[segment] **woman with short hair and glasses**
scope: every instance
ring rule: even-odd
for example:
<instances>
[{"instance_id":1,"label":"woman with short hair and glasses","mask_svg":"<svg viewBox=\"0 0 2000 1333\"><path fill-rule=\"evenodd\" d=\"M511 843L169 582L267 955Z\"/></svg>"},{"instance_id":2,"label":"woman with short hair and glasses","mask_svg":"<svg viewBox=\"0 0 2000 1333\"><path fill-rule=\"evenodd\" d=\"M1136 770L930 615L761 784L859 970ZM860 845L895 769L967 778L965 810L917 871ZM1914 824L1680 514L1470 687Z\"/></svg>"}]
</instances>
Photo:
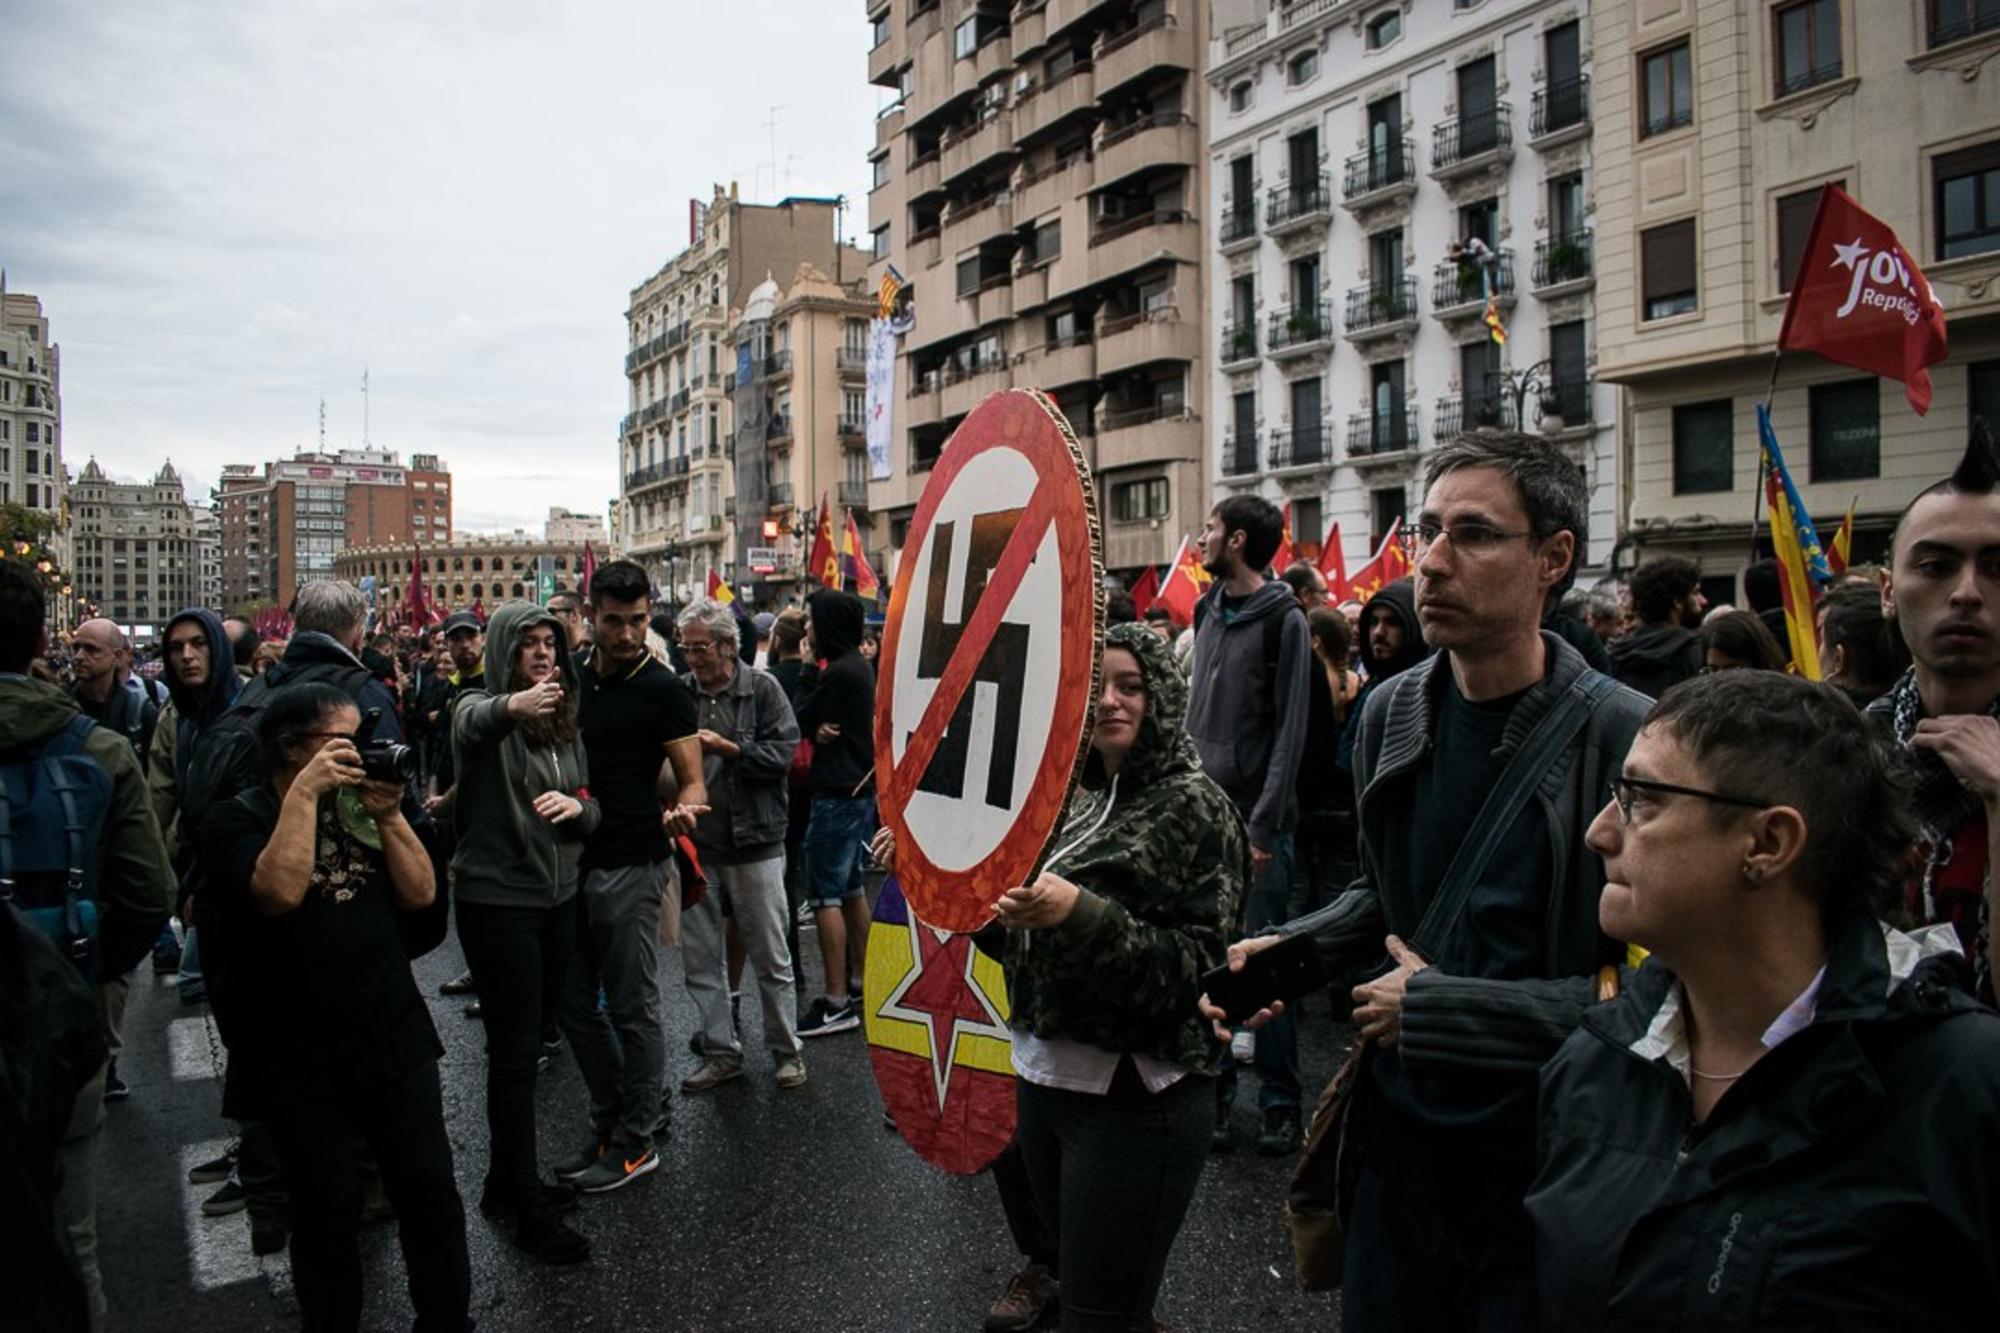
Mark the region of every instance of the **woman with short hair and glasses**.
<instances>
[{"instance_id":1,"label":"woman with short hair and glasses","mask_svg":"<svg viewBox=\"0 0 2000 1333\"><path fill-rule=\"evenodd\" d=\"M1615 1001L1592 1008L1541 1077L1539 1174L1528 1196L1544 1328L1994 1328L2000 1290L2000 1020L1971 999L1967 966L1948 927L1906 935L1886 924L1909 866L1913 829L1896 760L1838 690L1775 672L1729 671L1678 684L1654 706L1586 839L1607 862L1599 920L1608 934L1651 951Z\"/></svg>"}]
</instances>

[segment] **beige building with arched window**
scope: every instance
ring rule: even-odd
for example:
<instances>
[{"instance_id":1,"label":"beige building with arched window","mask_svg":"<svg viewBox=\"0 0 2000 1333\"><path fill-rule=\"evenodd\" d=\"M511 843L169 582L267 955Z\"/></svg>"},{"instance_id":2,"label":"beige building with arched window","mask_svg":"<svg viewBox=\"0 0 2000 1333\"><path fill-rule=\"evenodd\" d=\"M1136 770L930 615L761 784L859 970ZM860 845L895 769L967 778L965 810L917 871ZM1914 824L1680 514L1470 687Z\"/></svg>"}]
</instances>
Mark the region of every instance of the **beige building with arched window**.
<instances>
[{"instance_id":1,"label":"beige building with arched window","mask_svg":"<svg viewBox=\"0 0 2000 1333\"><path fill-rule=\"evenodd\" d=\"M552 542L524 533L504 535L460 535L446 544L415 549L408 545L376 545L345 549L335 557L335 577L366 587L364 580L374 578L377 619L398 620L410 587L413 563L421 558L423 587L431 607L447 612L480 604L488 613L507 600L542 600L550 591L577 588L583 559L583 543Z\"/></svg>"}]
</instances>

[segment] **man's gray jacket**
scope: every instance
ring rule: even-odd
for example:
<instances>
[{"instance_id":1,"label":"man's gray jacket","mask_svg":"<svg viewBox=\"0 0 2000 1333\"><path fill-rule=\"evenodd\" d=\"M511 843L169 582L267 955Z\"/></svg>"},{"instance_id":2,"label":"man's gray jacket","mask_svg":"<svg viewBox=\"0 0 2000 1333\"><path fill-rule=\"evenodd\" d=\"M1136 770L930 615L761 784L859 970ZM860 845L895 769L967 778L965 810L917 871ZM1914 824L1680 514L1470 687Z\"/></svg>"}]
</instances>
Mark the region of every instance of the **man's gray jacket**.
<instances>
[{"instance_id":1,"label":"man's gray jacket","mask_svg":"<svg viewBox=\"0 0 2000 1333\"><path fill-rule=\"evenodd\" d=\"M1312 661L1306 622L1289 585L1275 579L1247 597L1228 624L1223 623L1221 584L1214 585L1201 603L1193 653L1186 727L1196 744L1203 768L1244 814L1253 847L1270 852L1297 825L1296 785L1308 721L1308 684ZM1330 756L1313 756L1313 762L1333 762Z\"/></svg>"}]
</instances>

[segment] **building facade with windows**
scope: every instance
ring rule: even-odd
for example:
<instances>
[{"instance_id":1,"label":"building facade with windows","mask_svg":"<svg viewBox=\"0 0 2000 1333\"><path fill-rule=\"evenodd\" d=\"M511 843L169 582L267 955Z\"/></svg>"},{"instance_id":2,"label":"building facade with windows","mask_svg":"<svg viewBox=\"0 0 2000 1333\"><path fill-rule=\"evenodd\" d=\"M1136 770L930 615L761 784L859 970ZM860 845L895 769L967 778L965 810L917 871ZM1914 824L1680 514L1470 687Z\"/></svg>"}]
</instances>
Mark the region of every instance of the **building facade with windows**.
<instances>
[{"instance_id":1,"label":"building facade with windows","mask_svg":"<svg viewBox=\"0 0 2000 1333\"><path fill-rule=\"evenodd\" d=\"M1614 547L1616 393L1596 376L1599 301L1593 240L1600 193L1592 152L1594 65L1589 5L1571 0L1218 0L1210 58L1210 363L1211 439L1216 485L1290 504L1295 541L1310 555L1337 521L1349 569L1359 567L1399 518L1413 518L1421 501L1426 454L1465 429L1486 426L1544 432L1584 467L1592 489L1592 528L1583 563L1603 567ZM1495 341L1488 301L1507 339Z\"/></svg>"},{"instance_id":2,"label":"building facade with windows","mask_svg":"<svg viewBox=\"0 0 2000 1333\"><path fill-rule=\"evenodd\" d=\"M1625 386L1621 566L1660 552L1697 558L1713 596L1736 600L1736 574L1749 558L1760 454L1754 412L1772 382L1772 357L1787 295L1802 264L1832 263L1833 254L1804 254L1820 187L1834 182L1889 225L1924 269L1947 313L1951 357L1931 370L1935 402L1922 418L1907 405L1900 385L1799 352L1782 358L1771 399L1774 427L1800 493L1828 541L1850 504L1856 505L1856 562L1881 559L1896 515L1921 487L1948 473L1964 448L1972 414L2000 424L2000 5L1971 0L1647 0L1594 8L1601 270L1599 373Z\"/></svg>"},{"instance_id":3,"label":"building facade with windows","mask_svg":"<svg viewBox=\"0 0 2000 1333\"><path fill-rule=\"evenodd\" d=\"M196 568L194 605L214 609L224 606L221 573L221 532L219 518L213 505L190 505L191 527L193 531Z\"/></svg>"},{"instance_id":4,"label":"building facade with windows","mask_svg":"<svg viewBox=\"0 0 2000 1333\"><path fill-rule=\"evenodd\" d=\"M234 611L266 602L286 604L301 583L335 577L335 554L348 547L386 543L426 547L448 543L453 536L451 474L434 454L413 454L407 468L394 451L366 449L299 453L292 458L262 465L234 464L224 466L214 498L218 525L223 610Z\"/></svg>"},{"instance_id":5,"label":"building facade with windows","mask_svg":"<svg viewBox=\"0 0 2000 1333\"><path fill-rule=\"evenodd\" d=\"M16 504L60 519L67 482L61 447L60 354L37 296L7 292L0 273L0 503ZM61 562L67 563L66 535L58 530L51 545Z\"/></svg>"},{"instance_id":6,"label":"building facade with windows","mask_svg":"<svg viewBox=\"0 0 2000 1333\"><path fill-rule=\"evenodd\" d=\"M734 473L725 449L733 431L736 368L730 354L731 313L741 311L753 286L809 263L839 282L853 282L865 269L866 253L838 241L842 203L829 199L790 198L773 205L744 204L734 186L715 189L709 203L691 202L689 245L632 291L625 314L630 339L625 361L629 409L619 425L621 552L643 566L674 603L702 590L709 570L725 571L731 556L728 505Z\"/></svg>"},{"instance_id":7,"label":"building facade with windows","mask_svg":"<svg viewBox=\"0 0 2000 1333\"><path fill-rule=\"evenodd\" d=\"M169 461L149 482L124 482L112 479L92 457L70 490L73 587L82 611L111 619L141 642L153 642L174 614L197 602L201 590L198 528L181 479Z\"/></svg>"},{"instance_id":8,"label":"building facade with windows","mask_svg":"<svg viewBox=\"0 0 2000 1333\"><path fill-rule=\"evenodd\" d=\"M1108 568L1123 572L1172 559L1182 535L1200 528L1210 501L1203 452L1208 383L1200 369L1204 314L1202 211L1208 195L1201 71L1206 57L1210 0L868 0L870 81L894 97L878 114L869 207L878 282L892 266L912 287L914 324L901 338L896 360L891 475L870 485L882 574L890 575L929 471L960 422L988 394L1017 385L1045 390L1065 414L1095 472Z\"/></svg>"},{"instance_id":9,"label":"building facade with windows","mask_svg":"<svg viewBox=\"0 0 2000 1333\"><path fill-rule=\"evenodd\" d=\"M578 588L583 565L584 543L546 533L542 537L520 530L507 534L463 534L437 546L416 551L402 543L362 544L338 552L330 576L365 586L363 579L374 578L377 623L400 623L414 569L419 562L428 608L437 613L476 607L489 614L506 600L541 600L553 591Z\"/></svg>"}]
</instances>

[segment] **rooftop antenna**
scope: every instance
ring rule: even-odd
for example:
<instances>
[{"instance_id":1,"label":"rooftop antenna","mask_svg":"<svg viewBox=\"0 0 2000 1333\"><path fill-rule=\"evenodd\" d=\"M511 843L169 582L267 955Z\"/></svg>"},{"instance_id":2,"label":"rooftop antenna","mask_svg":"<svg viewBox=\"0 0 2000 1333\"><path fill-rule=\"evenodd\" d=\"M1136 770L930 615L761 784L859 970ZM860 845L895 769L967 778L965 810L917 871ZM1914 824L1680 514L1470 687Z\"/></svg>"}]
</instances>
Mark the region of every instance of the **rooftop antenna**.
<instances>
[{"instance_id":1,"label":"rooftop antenna","mask_svg":"<svg viewBox=\"0 0 2000 1333\"><path fill-rule=\"evenodd\" d=\"M319 412L318 434L320 451L324 453L326 445L326 406L325 399L322 393L319 399Z\"/></svg>"},{"instance_id":2,"label":"rooftop antenna","mask_svg":"<svg viewBox=\"0 0 2000 1333\"><path fill-rule=\"evenodd\" d=\"M768 108L769 115L767 120L762 123L769 135L771 180L774 193L779 189L779 160L776 145L776 133L778 112L788 108L783 105L774 105Z\"/></svg>"},{"instance_id":3,"label":"rooftop antenna","mask_svg":"<svg viewBox=\"0 0 2000 1333\"><path fill-rule=\"evenodd\" d=\"M362 440L362 446L363 450L370 448L369 421L370 406L369 399L370 390L369 385L369 368L364 364L361 380L361 392L364 402L364 426Z\"/></svg>"}]
</instances>

